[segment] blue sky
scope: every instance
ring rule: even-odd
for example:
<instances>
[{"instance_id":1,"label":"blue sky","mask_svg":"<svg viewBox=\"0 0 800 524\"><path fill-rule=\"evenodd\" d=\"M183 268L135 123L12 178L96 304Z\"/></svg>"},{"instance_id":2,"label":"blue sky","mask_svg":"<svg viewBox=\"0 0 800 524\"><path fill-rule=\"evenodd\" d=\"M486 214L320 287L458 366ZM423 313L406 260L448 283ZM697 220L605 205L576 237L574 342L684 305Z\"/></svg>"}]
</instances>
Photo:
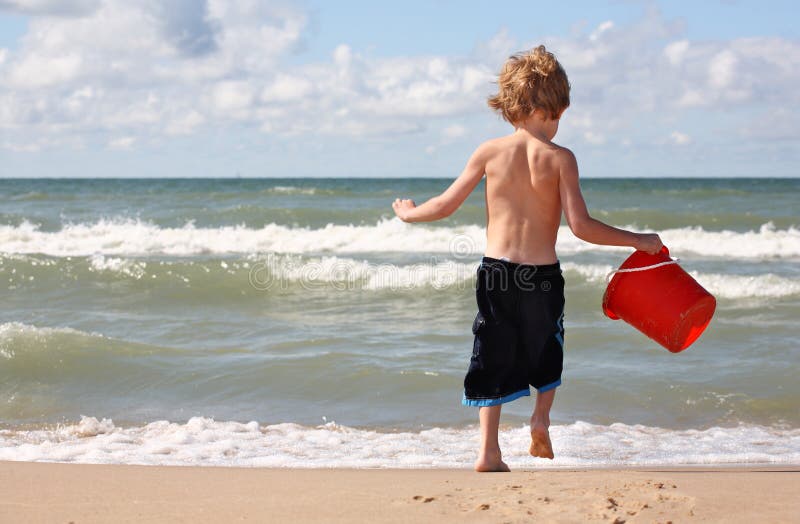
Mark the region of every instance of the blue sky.
<instances>
[{"instance_id":1,"label":"blue sky","mask_svg":"<svg viewBox=\"0 0 800 524\"><path fill-rule=\"evenodd\" d=\"M216 0L0 0L0 176L437 176L456 177L473 149L485 139L513 131L485 106L495 75L508 55L543 42L561 60L572 82L572 105L563 118L556 141L576 152L583 176L798 176L800 53L795 7L789 2L704 1L639 2L635 1L527 2L244 2Z\"/></svg>"}]
</instances>

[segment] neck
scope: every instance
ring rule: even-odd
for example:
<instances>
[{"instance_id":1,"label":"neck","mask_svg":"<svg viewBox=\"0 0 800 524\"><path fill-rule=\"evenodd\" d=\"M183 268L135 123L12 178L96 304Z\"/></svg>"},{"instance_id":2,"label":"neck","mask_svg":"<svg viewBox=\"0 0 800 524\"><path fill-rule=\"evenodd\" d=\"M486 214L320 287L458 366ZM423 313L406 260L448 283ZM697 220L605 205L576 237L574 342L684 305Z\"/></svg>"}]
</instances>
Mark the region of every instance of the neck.
<instances>
[{"instance_id":1,"label":"neck","mask_svg":"<svg viewBox=\"0 0 800 524\"><path fill-rule=\"evenodd\" d=\"M523 123L519 123L515 125L515 132L519 133L521 132L525 132L542 141L549 142L550 138L548 131L539 125L534 124L532 125Z\"/></svg>"},{"instance_id":2,"label":"neck","mask_svg":"<svg viewBox=\"0 0 800 524\"><path fill-rule=\"evenodd\" d=\"M553 121L542 118L536 113L525 120L515 123L516 132L526 132L534 137L546 142L549 142L553 136Z\"/></svg>"}]
</instances>

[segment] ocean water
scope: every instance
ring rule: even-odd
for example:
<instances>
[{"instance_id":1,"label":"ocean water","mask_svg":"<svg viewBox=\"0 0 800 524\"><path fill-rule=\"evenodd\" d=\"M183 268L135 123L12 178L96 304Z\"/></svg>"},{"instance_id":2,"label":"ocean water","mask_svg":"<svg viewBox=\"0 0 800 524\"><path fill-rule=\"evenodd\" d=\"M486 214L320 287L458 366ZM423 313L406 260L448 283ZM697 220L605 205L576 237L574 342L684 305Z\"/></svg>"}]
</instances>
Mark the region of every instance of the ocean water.
<instances>
[{"instance_id":1,"label":"ocean water","mask_svg":"<svg viewBox=\"0 0 800 524\"><path fill-rule=\"evenodd\" d=\"M0 181L0 460L312 467L469 467L477 447L477 409L460 406L463 378L471 353L475 271L485 245L482 185L450 219L432 224L405 224L394 218L389 204L397 196L424 200L448 187L449 179L25 180ZM588 179L582 185L592 215L617 226L658 233L685 269L718 298L718 309L706 333L686 351L673 355L624 323L604 317L600 305L607 274L628 256L630 249L593 246L579 241L562 225L557 247L567 285L565 368L552 415L555 462L526 457L527 422L533 401L527 397L503 406L501 445L511 466L638 465L761 463L800 464L800 217L800 179Z\"/></svg>"}]
</instances>

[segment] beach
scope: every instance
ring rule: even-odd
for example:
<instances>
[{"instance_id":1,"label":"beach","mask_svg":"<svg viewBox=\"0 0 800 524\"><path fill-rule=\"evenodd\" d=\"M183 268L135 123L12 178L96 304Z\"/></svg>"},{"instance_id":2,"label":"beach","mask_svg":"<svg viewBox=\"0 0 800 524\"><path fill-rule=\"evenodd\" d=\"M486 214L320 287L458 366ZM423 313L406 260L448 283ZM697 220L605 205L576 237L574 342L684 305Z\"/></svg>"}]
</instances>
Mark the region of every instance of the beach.
<instances>
[{"instance_id":1,"label":"beach","mask_svg":"<svg viewBox=\"0 0 800 524\"><path fill-rule=\"evenodd\" d=\"M247 522L536 522L796 522L800 511L800 472L795 468L687 468L527 470L503 474L479 474L463 469L408 470L298 469L186 467L0 462L0 480L4 487L0 502L0 522L56 522L82 524L109 522L190 522L194 523Z\"/></svg>"},{"instance_id":2,"label":"beach","mask_svg":"<svg viewBox=\"0 0 800 524\"><path fill-rule=\"evenodd\" d=\"M0 280L0 524L173 523L610 523L800 523L800 172L800 35L791 3L629 1L479 4L236 0L230 1L0 0Z\"/></svg>"}]
</instances>

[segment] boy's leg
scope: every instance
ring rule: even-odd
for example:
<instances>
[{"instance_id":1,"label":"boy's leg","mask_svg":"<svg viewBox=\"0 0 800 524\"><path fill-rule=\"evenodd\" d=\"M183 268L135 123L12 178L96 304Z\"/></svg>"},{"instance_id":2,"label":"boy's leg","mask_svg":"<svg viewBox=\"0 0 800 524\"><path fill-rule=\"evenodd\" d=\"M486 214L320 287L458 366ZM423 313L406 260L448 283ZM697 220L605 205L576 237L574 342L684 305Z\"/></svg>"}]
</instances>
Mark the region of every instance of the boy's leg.
<instances>
[{"instance_id":1,"label":"boy's leg","mask_svg":"<svg viewBox=\"0 0 800 524\"><path fill-rule=\"evenodd\" d=\"M509 467L502 461L498 438L499 423L502 405L495 405L497 406L483 407L479 408L479 415L481 430L481 446L478 459L475 463L475 470L479 472L506 472L510 471Z\"/></svg>"},{"instance_id":2,"label":"boy's leg","mask_svg":"<svg viewBox=\"0 0 800 524\"><path fill-rule=\"evenodd\" d=\"M531 436L530 454L537 457L553 459L554 457L552 446L549 435L549 430L550 420L549 415L554 399L556 387L544 392L537 392L535 408L530 420Z\"/></svg>"}]
</instances>

